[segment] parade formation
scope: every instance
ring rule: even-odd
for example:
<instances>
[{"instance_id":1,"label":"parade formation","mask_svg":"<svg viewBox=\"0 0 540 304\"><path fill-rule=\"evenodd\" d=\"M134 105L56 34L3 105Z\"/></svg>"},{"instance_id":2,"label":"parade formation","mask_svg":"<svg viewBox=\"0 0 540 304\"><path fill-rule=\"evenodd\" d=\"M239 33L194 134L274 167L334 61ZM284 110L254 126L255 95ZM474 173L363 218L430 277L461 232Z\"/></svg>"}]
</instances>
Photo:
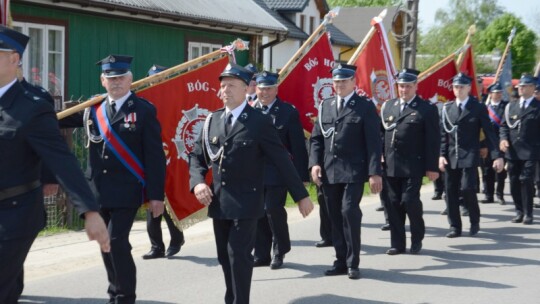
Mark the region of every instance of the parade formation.
<instances>
[{"instance_id":1,"label":"parade formation","mask_svg":"<svg viewBox=\"0 0 540 304\"><path fill-rule=\"evenodd\" d=\"M141 259L174 258L185 243L181 222L202 211L211 219L217 259L223 273L225 289L223 301L228 304L249 304L254 267L266 267L277 270L288 267L286 257L293 249L286 205L288 194L304 219L314 210L312 199L319 202L321 239L314 247L334 247L326 269L319 274L354 280L363 279L361 199L368 194L379 194L386 221L381 230L389 230L388 259L401 259L403 254L420 255L427 246L421 187L430 181L436 185L434 200L444 199L448 230L439 236L449 242L464 235L475 237L482 232L482 208L490 203L511 204L504 197L507 176L515 215L507 224L534 225L535 196L540 194L540 76L524 70L514 88L496 77L482 99L469 43L458 52L471 55L471 65L463 69L450 56L423 73L410 66L397 70L380 16L373 19L371 32L348 63L333 57L329 38L325 28L331 21L330 13L295 56L276 73L259 62L239 64L235 54L247 49L241 40L178 67L152 66L143 82L133 82L133 66L137 59L131 55L103 53L94 72L106 92L55 118L51 95L16 75L31 37L6 26L0 26L0 290L0 304L16 304L24 290L23 265L34 240L45 225L43 196L56 193L59 184L84 222L88 239L98 241L106 275L107 289L103 291L105 303L137 303L137 271L129 236L140 208L144 205L151 248ZM60 128L81 128L86 136L87 163L84 174L60 133ZM429 85L449 63L453 70L442 79L446 89ZM167 247L163 241L160 218L164 216L172 239ZM518 95L505 100L502 94L510 87ZM188 100L186 92L200 94ZM318 193L307 192L316 187Z\"/></svg>"}]
</instances>

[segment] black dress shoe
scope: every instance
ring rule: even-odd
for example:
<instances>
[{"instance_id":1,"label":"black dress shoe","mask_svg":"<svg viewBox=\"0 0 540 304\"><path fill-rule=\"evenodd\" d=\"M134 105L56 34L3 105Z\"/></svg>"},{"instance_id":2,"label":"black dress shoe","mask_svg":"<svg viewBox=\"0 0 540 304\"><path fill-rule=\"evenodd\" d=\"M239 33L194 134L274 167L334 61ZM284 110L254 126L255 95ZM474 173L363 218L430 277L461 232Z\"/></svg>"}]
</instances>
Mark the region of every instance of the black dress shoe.
<instances>
[{"instance_id":1,"label":"black dress shoe","mask_svg":"<svg viewBox=\"0 0 540 304\"><path fill-rule=\"evenodd\" d=\"M387 231L390 230L390 226L389 224L386 224L382 225L380 229L383 231Z\"/></svg>"},{"instance_id":2,"label":"black dress shoe","mask_svg":"<svg viewBox=\"0 0 540 304\"><path fill-rule=\"evenodd\" d=\"M530 225L534 222L533 221L532 217L528 217L528 216L523 219L523 224L526 225Z\"/></svg>"},{"instance_id":3,"label":"black dress shoe","mask_svg":"<svg viewBox=\"0 0 540 304\"><path fill-rule=\"evenodd\" d=\"M169 246L165 254L165 256L168 257L168 258L173 256L180 252L181 248L181 246Z\"/></svg>"},{"instance_id":4,"label":"black dress shoe","mask_svg":"<svg viewBox=\"0 0 540 304\"><path fill-rule=\"evenodd\" d=\"M510 221L513 223L521 223L523 220L523 215L519 215L515 217Z\"/></svg>"},{"instance_id":5,"label":"black dress shoe","mask_svg":"<svg viewBox=\"0 0 540 304\"><path fill-rule=\"evenodd\" d=\"M441 200L442 198L442 194L436 194L438 193L434 194L432 198L430 199L435 200Z\"/></svg>"},{"instance_id":6,"label":"black dress shoe","mask_svg":"<svg viewBox=\"0 0 540 304\"><path fill-rule=\"evenodd\" d=\"M480 203L485 204L487 204L494 203L494 199L492 198L486 198L482 200L480 200Z\"/></svg>"},{"instance_id":7,"label":"black dress shoe","mask_svg":"<svg viewBox=\"0 0 540 304\"><path fill-rule=\"evenodd\" d=\"M384 211L384 207L383 206L379 206L374 210L379 211Z\"/></svg>"},{"instance_id":8,"label":"black dress shoe","mask_svg":"<svg viewBox=\"0 0 540 304\"><path fill-rule=\"evenodd\" d=\"M322 240L320 241L315 243L315 246L319 248L325 247L329 247L333 246L331 241L326 240Z\"/></svg>"},{"instance_id":9,"label":"black dress shoe","mask_svg":"<svg viewBox=\"0 0 540 304\"><path fill-rule=\"evenodd\" d=\"M345 266L344 268L336 267L334 265L334 267L330 269L325 271L324 273L327 277L328 276L345 275L348 274L348 270Z\"/></svg>"},{"instance_id":10,"label":"black dress shoe","mask_svg":"<svg viewBox=\"0 0 540 304\"><path fill-rule=\"evenodd\" d=\"M270 261L268 261L262 260L256 259L254 261L253 267L259 267L268 266L270 265Z\"/></svg>"},{"instance_id":11,"label":"black dress shoe","mask_svg":"<svg viewBox=\"0 0 540 304\"><path fill-rule=\"evenodd\" d=\"M281 268L283 264L283 260L284 256L279 255L275 255L272 260L270 264L270 268L275 270Z\"/></svg>"},{"instance_id":12,"label":"black dress shoe","mask_svg":"<svg viewBox=\"0 0 540 304\"><path fill-rule=\"evenodd\" d=\"M400 254L404 252L404 250L400 250L396 248L391 248L386 251L387 256L388 255L396 255Z\"/></svg>"},{"instance_id":13,"label":"black dress shoe","mask_svg":"<svg viewBox=\"0 0 540 304\"><path fill-rule=\"evenodd\" d=\"M461 236L461 232L460 232L453 230L446 234L447 239L448 238L454 238L459 237Z\"/></svg>"},{"instance_id":14,"label":"black dress shoe","mask_svg":"<svg viewBox=\"0 0 540 304\"><path fill-rule=\"evenodd\" d=\"M422 242L420 241L421 242L414 243L411 245L410 252L412 254L417 254L421 251L422 247Z\"/></svg>"},{"instance_id":15,"label":"black dress shoe","mask_svg":"<svg viewBox=\"0 0 540 304\"><path fill-rule=\"evenodd\" d=\"M360 272L358 268L349 268L347 274L349 279L355 279L353 280L360 279Z\"/></svg>"},{"instance_id":16,"label":"black dress shoe","mask_svg":"<svg viewBox=\"0 0 540 304\"><path fill-rule=\"evenodd\" d=\"M503 197L499 196L499 198L498 196L496 202L500 204L501 205L505 205L506 203Z\"/></svg>"},{"instance_id":17,"label":"black dress shoe","mask_svg":"<svg viewBox=\"0 0 540 304\"><path fill-rule=\"evenodd\" d=\"M146 260L149 259L153 259L160 258L164 257L164 251L162 250L155 249L151 249L148 253L142 256L142 258Z\"/></svg>"},{"instance_id":18,"label":"black dress shoe","mask_svg":"<svg viewBox=\"0 0 540 304\"><path fill-rule=\"evenodd\" d=\"M480 229L479 224L472 224L469 233L470 236L474 236L477 235Z\"/></svg>"},{"instance_id":19,"label":"black dress shoe","mask_svg":"<svg viewBox=\"0 0 540 304\"><path fill-rule=\"evenodd\" d=\"M442 215L447 215L448 213L447 209L445 209L439 213Z\"/></svg>"}]
</instances>

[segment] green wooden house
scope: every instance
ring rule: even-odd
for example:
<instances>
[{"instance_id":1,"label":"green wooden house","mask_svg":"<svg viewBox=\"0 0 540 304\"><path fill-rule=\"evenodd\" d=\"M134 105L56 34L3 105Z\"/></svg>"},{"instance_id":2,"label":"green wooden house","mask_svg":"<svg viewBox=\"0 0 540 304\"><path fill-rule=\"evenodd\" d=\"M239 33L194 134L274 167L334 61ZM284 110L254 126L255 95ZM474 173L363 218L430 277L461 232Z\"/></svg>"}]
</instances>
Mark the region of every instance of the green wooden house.
<instances>
[{"instance_id":1,"label":"green wooden house","mask_svg":"<svg viewBox=\"0 0 540 304\"><path fill-rule=\"evenodd\" d=\"M32 38L23 57L23 71L26 79L47 89L60 101L83 99L104 91L99 82L100 68L94 64L109 54L123 54L135 56L132 66L135 80L145 77L149 68L154 64L173 66L216 50L238 38L252 42L255 46L262 36L285 35L288 29L252 0L124 0L12 0L11 7L14 27ZM237 54L238 64L247 64L248 61L257 60L257 50Z\"/></svg>"}]
</instances>

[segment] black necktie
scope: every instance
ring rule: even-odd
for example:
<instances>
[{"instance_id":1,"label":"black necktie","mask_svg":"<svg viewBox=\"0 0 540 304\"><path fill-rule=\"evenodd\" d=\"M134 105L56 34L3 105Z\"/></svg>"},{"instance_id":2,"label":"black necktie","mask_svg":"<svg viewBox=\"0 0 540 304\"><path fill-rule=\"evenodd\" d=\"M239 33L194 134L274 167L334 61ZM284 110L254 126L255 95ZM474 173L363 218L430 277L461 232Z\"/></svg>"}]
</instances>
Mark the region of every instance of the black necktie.
<instances>
[{"instance_id":1,"label":"black necktie","mask_svg":"<svg viewBox=\"0 0 540 304\"><path fill-rule=\"evenodd\" d=\"M527 101L523 101L520 105L520 114L522 114L525 110L525 102Z\"/></svg>"},{"instance_id":2,"label":"black necktie","mask_svg":"<svg viewBox=\"0 0 540 304\"><path fill-rule=\"evenodd\" d=\"M232 128L232 116L233 118L232 112L228 112L225 118L225 135L228 135L230 131Z\"/></svg>"},{"instance_id":3,"label":"black necktie","mask_svg":"<svg viewBox=\"0 0 540 304\"><path fill-rule=\"evenodd\" d=\"M111 101L110 103L111 111L111 117L112 117L116 114L117 110L116 109L116 105L115 101Z\"/></svg>"},{"instance_id":4,"label":"black necktie","mask_svg":"<svg viewBox=\"0 0 540 304\"><path fill-rule=\"evenodd\" d=\"M408 103L403 103L400 108L400 115L407 107Z\"/></svg>"},{"instance_id":5,"label":"black necktie","mask_svg":"<svg viewBox=\"0 0 540 304\"><path fill-rule=\"evenodd\" d=\"M248 96L248 101L252 101L253 99L253 97L252 96Z\"/></svg>"},{"instance_id":6,"label":"black necktie","mask_svg":"<svg viewBox=\"0 0 540 304\"><path fill-rule=\"evenodd\" d=\"M460 116L462 113L462 104L457 104L458 106L458 112Z\"/></svg>"},{"instance_id":7,"label":"black necktie","mask_svg":"<svg viewBox=\"0 0 540 304\"><path fill-rule=\"evenodd\" d=\"M262 111L265 112L268 110L268 106L267 105L263 105L262 107Z\"/></svg>"},{"instance_id":8,"label":"black necktie","mask_svg":"<svg viewBox=\"0 0 540 304\"><path fill-rule=\"evenodd\" d=\"M345 106L345 99L341 99L340 102L340 108L339 106L340 111L344 111L343 110Z\"/></svg>"}]
</instances>

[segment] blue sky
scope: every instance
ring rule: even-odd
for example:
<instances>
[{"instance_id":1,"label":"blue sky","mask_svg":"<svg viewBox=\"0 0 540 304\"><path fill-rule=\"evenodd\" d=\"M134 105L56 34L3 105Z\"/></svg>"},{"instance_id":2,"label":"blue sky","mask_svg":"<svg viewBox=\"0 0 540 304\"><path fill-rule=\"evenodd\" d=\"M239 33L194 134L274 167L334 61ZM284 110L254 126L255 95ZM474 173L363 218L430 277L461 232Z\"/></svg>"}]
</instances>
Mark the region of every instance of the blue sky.
<instances>
[{"instance_id":1,"label":"blue sky","mask_svg":"<svg viewBox=\"0 0 540 304\"><path fill-rule=\"evenodd\" d=\"M523 23L540 35L540 1L536 0L498 0L498 5L501 6L521 19ZM435 24L434 23L435 13L437 9L448 7L449 0L419 0L419 18L420 22L419 25L422 30L424 30Z\"/></svg>"}]
</instances>

